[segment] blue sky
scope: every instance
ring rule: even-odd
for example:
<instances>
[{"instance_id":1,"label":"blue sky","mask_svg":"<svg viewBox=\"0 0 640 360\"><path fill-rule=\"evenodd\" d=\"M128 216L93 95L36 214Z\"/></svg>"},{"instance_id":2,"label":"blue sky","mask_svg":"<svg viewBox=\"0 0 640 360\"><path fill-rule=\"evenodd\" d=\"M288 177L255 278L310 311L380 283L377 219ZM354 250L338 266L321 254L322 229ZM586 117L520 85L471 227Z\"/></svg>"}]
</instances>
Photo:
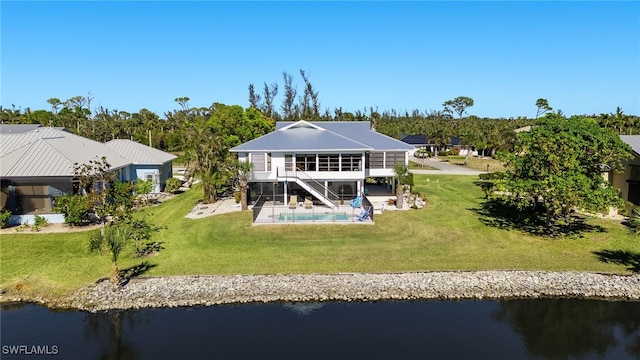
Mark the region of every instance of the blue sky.
<instances>
[{"instance_id":1,"label":"blue sky","mask_svg":"<svg viewBox=\"0 0 640 360\"><path fill-rule=\"evenodd\" d=\"M248 85L278 82L280 89L275 105L280 106L283 92L282 71L292 74L300 94L304 87L298 71L303 68L319 95L322 109L340 107L349 112L372 107L384 110L441 110L443 101L467 95L476 101L467 113L483 117L535 116L535 99L546 98L554 109L561 109L566 115L614 112L619 105L627 114L640 114L640 2L212 2L27 2L1 1L1 106L50 110L46 100L54 96L63 100L90 92L94 98L92 106L136 112L144 107L159 114L177 108L176 97L189 96L191 106L208 106L215 102L248 106Z\"/></svg>"}]
</instances>

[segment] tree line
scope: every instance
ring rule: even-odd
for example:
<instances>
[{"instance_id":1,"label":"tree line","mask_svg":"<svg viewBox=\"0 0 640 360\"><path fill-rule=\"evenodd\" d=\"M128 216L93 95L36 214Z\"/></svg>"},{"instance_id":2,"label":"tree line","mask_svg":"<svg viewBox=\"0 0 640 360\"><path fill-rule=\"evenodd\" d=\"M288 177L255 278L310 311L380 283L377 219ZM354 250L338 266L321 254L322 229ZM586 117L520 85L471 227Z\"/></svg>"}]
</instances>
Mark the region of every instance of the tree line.
<instances>
[{"instance_id":1,"label":"tree line","mask_svg":"<svg viewBox=\"0 0 640 360\"><path fill-rule=\"evenodd\" d=\"M304 88L299 94L292 75L283 71L283 97L279 107L277 96L280 88L277 82L269 84L265 82L261 93L251 83L248 88L249 107L216 103L206 107L193 107L186 96L174 99L177 107L161 116L145 108L133 113L101 107L91 108L93 97L90 92L85 96L75 96L63 101L57 98L48 99L51 109L0 108L0 121L4 124L40 124L46 126L63 127L78 135L103 142L118 138L130 139L165 151L182 152L192 171L202 179L205 202L214 201L221 194L241 181L241 174L247 170L240 168L228 149L272 131L277 120L345 121L370 121L377 132L399 139L404 134L424 134L438 147L448 144L452 137L459 137L464 145L493 156L498 150L513 150L516 140L515 129L534 124L535 119L523 117L511 118L483 118L466 114L475 103L471 97L463 96L444 101L441 110L424 110L400 111L395 109L380 111L375 106L349 112L339 107L321 112L319 93L313 86L304 70L299 70ZM620 107L613 113L583 116L592 119L601 127L618 134L640 134L640 121L638 116L625 114ZM536 117L549 116L567 119L560 109L554 112L546 99L540 98L535 101Z\"/></svg>"},{"instance_id":2,"label":"tree line","mask_svg":"<svg viewBox=\"0 0 640 360\"><path fill-rule=\"evenodd\" d=\"M376 131L398 139L404 134L425 134L437 146L445 145L453 137L459 137L464 144L494 155L497 150L510 148L515 138L513 130L532 124L535 119L549 113L564 117L561 110L554 111L545 98L537 99L535 103L535 118L481 118L474 115L465 115L474 104L472 97L463 96L444 101L442 110L420 110L402 111L394 109L380 111L374 106L351 112L346 111L341 107L322 111L318 92L313 86L304 70L300 70L304 90L299 93L292 75L282 72L283 87L277 83L265 84L259 93L253 83L249 85L249 108L215 103L207 107L191 107L188 96L174 99L178 107L161 116L145 108L133 113L102 107L91 109L92 96L90 92L85 96L75 96L64 101L57 98L47 99L52 109L40 109L0 108L0 121L5 124L41 124L45 126L63 127L79 135L102 142L118 138L130 139L165 151L180 152L188 149L187 137L190 127L189 117L206 118L222 113L241 119L259 119L273 125L275 121L300 119L316 121L370 121ZM614 112L582 116L594 119L600 126L619 134L640 134L640 120L638 116L625 114L619 106ZM277 96L280 88L284 89L280 105Z\"/></svg>"}]
</instances>

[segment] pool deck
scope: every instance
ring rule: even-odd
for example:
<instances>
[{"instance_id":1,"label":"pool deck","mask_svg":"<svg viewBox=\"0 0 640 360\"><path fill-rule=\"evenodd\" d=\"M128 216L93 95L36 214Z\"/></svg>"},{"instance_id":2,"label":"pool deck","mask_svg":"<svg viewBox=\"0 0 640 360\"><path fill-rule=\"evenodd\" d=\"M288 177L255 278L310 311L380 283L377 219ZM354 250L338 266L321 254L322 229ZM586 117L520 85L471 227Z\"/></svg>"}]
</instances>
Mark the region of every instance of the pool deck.
<instances>
[{"instance_id":1,"label":"pool deck","mask_svg":"<svg viewBox=\"0 0 640 360\"><path fill-rule=\"evenodd\" d=\"M361 224L373 224L373 221L357 221L357 216L364 209L360 208L352 208L346 200L344 205L340 205L335 210L323 205L315 205L310 209L305 209L299 206L294 209L290 209L287 205L264 206L261 212L270 211L262 215L269 219L256 224L328 224L333 223L352 224L356 223ZM211 204L205 204L199 203L184 217L192 219L196 219L233 212L237 212L241 211L241 206L232 198L225 198ZM276 210L271 210L271 208L277 209L277 217L279 217L280 213L289 214L295 211L296 214L303 214L346 213L347 215L347 220L330 221L299 221L295 222L291 221L275 221L268 216L276 216ZM396 199L393 195L386 194L384 195L371 195L367 196L373 207L374 214L380 214L384 211L409 210L407 203L402 209L398 209L393 205L388 205L389 199ZM248 212L254 208L250 205Z\"/></svg>"}]
</instances>

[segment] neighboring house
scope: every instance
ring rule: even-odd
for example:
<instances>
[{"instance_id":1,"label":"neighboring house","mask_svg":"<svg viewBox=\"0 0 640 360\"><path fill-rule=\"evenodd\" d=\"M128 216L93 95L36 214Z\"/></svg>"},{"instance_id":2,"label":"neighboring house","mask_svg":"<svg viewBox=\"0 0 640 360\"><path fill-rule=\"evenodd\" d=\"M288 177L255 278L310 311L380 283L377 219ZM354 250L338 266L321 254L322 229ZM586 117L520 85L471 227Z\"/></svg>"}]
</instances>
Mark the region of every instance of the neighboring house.
<instances>
[{"instance_id":1,"label":"neighboring house","mask_svg":"<svg viewBox=\"0 0 640 360\"><path fill-rule=\"evenodd\" d=\"M445 151L449 151L453 149L455 149L459 151L459 155L466 155L466 146L463 145L463 143L462 139L458 137L452 136L449 143L445 146Z\"/></svg>"},{"instance_id":2,"label":"neighboring house","mask_svg":"<svg viewBox=\"0 0 640 360\"><path fill-rule=\"evenodd\" d=\"M0 125L0 208L12 211L11 224L32 223L36 213L47 218L50 223L60 223L64 221L62 214L55 213L55 197L78 193L78 182L74 179L73 164L86 164L90 161L105 157L112 171L116 171L118 180L123 181L131 181L137 179L133 170L138 164L128 156L136 159L143 158L144 154L136 154L133 150L129 153L118 151L114 147L73 134L60 128L42 127L38 125ZM163 169L154 162L150 165Z\"/></svg>"},{"instance_id":3,"label":"neighboring house","mask_svg":"<svg viewBox=\"0 0 640 360\"><path fill-rule=\"evenodd\" d=\"M153 181L153 188L152 193L160 193L164 188L167 180L173 176L172 162L177 156L148 146L140 143L125 139L115 139L105 143L106 146L113 150L132 162L128 169L129 169L128 179L144 179Z\"/></svg>"},{"instance_id":4,"label":"neighboring house","mask_svg":"<svg viewBox=\"0 0 640 360\"><path fill-rule=\"evenodd\" d=\"M625 163L625 172L620 174L614 173L609 173L609 180L614 187L620 189L620 196L625 200L630 202L636 206L640 206L640 135L621 135L620 138L632 148L634 157Z\"/></svg>"},{"instance_id":5,"label":"neighboring house","mask_svg":"<svg viewBox=\"0 0 640 360\"><path fill-rule=\"evenodd\" d=\"M409 135L403 134L400 140L413 146L414 150L410 152L410 156L414 156L416 151L421 150L425 150L435 154L436 146L434 140L429 140L426 135ZM462 139L458 137L450 137L450 141L446 144L440 146L438 151L449 151L456 148L459 152L459 155L467 155L467 146L463 144ZM478 156L478 151L471 145L472 155Z\"/></svg>"},{"instance_id":6,"label":"neighboring house","mask_svg":"<svg viewBox=\"0 0 640 360\"><path fill-rule=\"evenodd\" d=\"M248 161L254 165L249 178L252 199L259 196L268 197L275 201L287 203L289 194L314 197L317 202L321 202L331 207L335 207L339 199L347 199L363 193L366 177L381 178L393 187L394 169L396 163L408 164L409 151L414 150L413 146L374 131L366 121L341 122L336 121L318 122L296 121L298 122L277 122L275 131L235 147L229 151L237 153L240 161Z\"/></svg>"},{"instance_id":7,"label":"neighboring house","mask_svg":"<svg viewBox=\"0 0 640 360\"><path fill-rule=\"evenodd\" d=\"M433 143L429 143L428 137L425 135L416 134L412 135L402 134L400 140L414 147L414 150L410 151L409 154L410 156L414 156L416 152L420 150L424 150L432 152L435 150L435 146Z\"/></svg>"}]
</instances>

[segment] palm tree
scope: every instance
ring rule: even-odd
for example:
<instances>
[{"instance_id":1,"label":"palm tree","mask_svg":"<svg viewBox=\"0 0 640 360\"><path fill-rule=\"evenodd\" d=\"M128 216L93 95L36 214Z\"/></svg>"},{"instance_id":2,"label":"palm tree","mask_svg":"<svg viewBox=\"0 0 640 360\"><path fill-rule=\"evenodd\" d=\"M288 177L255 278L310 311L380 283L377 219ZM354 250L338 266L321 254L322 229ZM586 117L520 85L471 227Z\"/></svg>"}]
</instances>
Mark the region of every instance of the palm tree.
<instances>
[{"instance_id":1,"label":"palm tree","mask_svg":"<svg viewBox=\"0 0 640 360\"><path fill-rule=\"evenodd\" d=\"M239 183L238 187L240 194L240 198L241 206L242 210L248 210L247 192L248 186L248 181L247 177L253 167L253 163L248 162L237 161L236 166L238 171Z\"/></svg>"},{"instance_id":2,"label":"palm tree","mask_svg":"<svg viewBox=\"0 0 640 360\"><path fill-rule=\"evenodd\" d=\"M394 164L394 171L396 175L397 182L396 191L396 198L397 196L396 205L397 208L402 209L403 207L403 193L402 178L407 174L408 170L407 166L403 162L399 162Z\"/></svg>"},{"instance_id":3,"label":"palm tree","mask_svg":"<svg viewBox=\"0 0 640 360\"><path fill-rule=\"evenodd\" d=\"M446 146L447 142L451 141L450 140L450 136L449 133L446 129L438 128L430 135L431 139L434 143L436 149L435 153L436 159L438 153L442 146Z\"/></svg>"},{"instance_id":4,"label":"palm tree","mask_svg":"<svg viewBox=\"0 0 640 360\"><path fill-rule=\"evenodd\" d=\"M94 232L91 236L89 242L89 252L102 252L105 245L111 257L112 265L112 270L110 280L114 288L118 288L122 283L122 278L117 264L120 253L128 243L131 236L131 230L125 225L112 225L100 232Z\"/></svg>"},{"instance_id":5,"label":"palm tree","mask_svg":"<svg viewBox=\"0 0 640 360\"><path fill-rule=\"evenodd\" d=\"M192 160L194 173L200 177L203 187L203 201L206 203L213 203L216 199L216 185L218 177L216 173L216 168L221 162L222 151L224 146L224 139L220 136L214 133L205 118L198 116L188 123L189 125L185 133L185 138L186 148L189 152Z\"/></svg>"},{"instance_id":6,"label":"palm tree","mask_svg":"<svg viewBox=\"0 0 640 360\"><path fill-rule=\"evenodd\" d=\"M474 129L469 129L471 130L466 131L462 138L463 143L467 151L464 162L465 166L472 153L472 149L475 145L477 151L478 147L477 146L481 139L482 135L478 130Z\"/></svg>"}]
</instances>

